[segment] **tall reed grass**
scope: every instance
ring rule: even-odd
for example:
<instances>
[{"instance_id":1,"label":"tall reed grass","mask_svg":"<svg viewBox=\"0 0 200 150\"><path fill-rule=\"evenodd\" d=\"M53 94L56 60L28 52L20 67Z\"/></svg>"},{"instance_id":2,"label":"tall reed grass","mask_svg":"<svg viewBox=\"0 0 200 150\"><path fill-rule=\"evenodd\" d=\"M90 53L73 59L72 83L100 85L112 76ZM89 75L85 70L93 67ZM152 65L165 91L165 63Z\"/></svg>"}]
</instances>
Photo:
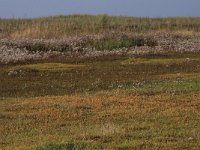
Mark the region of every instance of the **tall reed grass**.
<instances>
[{"instance_id":1,"label":"tall reed grass","mask_svg":"<svg viewBox=\"0 0 200 150\"><path fill-rule=\"evenodd\" d=\"M121 16L117 16L99 15L95 16L89 15L69 15L67 16L60 16L40 18L30 19L0 19L0 38L45 38L49 39L54 38L63 38L71 36L75 36L87 34L95 34L113 32L144 33L148 32L163 31L169 31L192 32L200 32L200 19L199 17L167 18L141 18Z\"/></svg>"}]
</instances>

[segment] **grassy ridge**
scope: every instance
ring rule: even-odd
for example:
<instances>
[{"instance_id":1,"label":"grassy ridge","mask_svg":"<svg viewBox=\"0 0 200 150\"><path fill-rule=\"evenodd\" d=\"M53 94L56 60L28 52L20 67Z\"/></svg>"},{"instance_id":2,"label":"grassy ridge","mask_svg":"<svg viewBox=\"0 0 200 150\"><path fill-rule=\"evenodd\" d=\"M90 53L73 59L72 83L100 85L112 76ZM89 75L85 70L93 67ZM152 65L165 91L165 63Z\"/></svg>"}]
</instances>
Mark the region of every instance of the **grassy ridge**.
<instances>
[{"instance_id":1,"label":"grassy ridge","mask_svg":"<svg viewBox=\"0 0 200 150\"><path fill-rule=\"evenodd\" d=\"M95 34L113 32L137 32L142 33L156 31L180 31L184 33L191 32L200 32L200 18L194 18L190 17L186 18L145 18L123 17L118 17L103 15L94 16L88 15L71 15L67 16L62 16L42 18L32 19L0 19L0 38L6 37L13 38L62 38L70 36L85 34Z\"/></svg>"}]
</instances>

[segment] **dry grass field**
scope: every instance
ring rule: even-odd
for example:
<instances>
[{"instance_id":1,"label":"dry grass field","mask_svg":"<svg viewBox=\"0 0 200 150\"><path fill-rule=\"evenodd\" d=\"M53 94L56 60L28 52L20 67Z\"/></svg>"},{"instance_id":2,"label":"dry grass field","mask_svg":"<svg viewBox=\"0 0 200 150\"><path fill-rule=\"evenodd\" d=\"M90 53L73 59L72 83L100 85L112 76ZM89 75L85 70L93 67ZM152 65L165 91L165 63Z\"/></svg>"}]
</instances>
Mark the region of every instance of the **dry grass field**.
<instances>
[{"instance_id":1,"label":"dry grass field","mask_svg":"<svg viewBox=\"0 0 200 150\"><path fill-rule=\"evenodd\" d=\"M7 149L57 149L144 149L200 149L200 131L199 127L200 111L200 94L172 94L158 94L149 96L145 95L121 95L117 91L112 91L119 94L105 95L89 95L85 96L81 95L67 96L50 96L30 98L12 99L4 100L0 102L1 118L1 131L1 147Z\"/></svg>"},{"instance_id":2,"label":"dry grass field","mask_svg":"<svg viewBox=\"0 0 200 150\"><path fill-rule=\"evenodd\" d=\"M113 150L142 149L162 149L167 150L176 149L180 150L187 149L200 149L200 49L199 18L147 18L113 17L104 15L96 16L82 16L77 15L21 20L12 20L0 19L0 145L0 149L7 150L24 150L28 149L35 150L83 150L104 149Z\"/></svg>"}]
</instances>

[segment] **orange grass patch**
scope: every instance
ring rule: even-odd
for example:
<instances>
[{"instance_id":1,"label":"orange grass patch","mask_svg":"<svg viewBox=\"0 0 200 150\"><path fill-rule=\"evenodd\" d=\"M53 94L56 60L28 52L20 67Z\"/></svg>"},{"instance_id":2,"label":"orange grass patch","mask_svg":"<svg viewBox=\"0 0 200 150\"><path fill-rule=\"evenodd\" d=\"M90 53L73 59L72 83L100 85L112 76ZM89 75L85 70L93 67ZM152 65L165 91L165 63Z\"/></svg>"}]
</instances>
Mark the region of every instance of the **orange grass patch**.
<instances>
[{"instance_id":1,"label":"orange grass patch","mask_svg":"<svg viewBox=\"0 0 200 150\"><path fill-rule=\"evenodd\" d=\"M198 141L200 130L196 125L198 124L200 117L200 94L185 94L177 95L159 94L161 95L147 96L142 95L140 96L50 96L22 99L4 100L0 101L0 130L1 134L0 147L7 149L26 149L31 147L35 147L50 143L55 143L82 142L89 144L99 144L107 148L137 148L142 144L150 148L184 148L188 146L195 149L195 144L200 146L200 142ZM172 138L176 140L174 141L163 142L166 140ZM108 143L103 143L106 138ZM144 142L148 139L147 143Z\"/></svg>"}]
</instances>

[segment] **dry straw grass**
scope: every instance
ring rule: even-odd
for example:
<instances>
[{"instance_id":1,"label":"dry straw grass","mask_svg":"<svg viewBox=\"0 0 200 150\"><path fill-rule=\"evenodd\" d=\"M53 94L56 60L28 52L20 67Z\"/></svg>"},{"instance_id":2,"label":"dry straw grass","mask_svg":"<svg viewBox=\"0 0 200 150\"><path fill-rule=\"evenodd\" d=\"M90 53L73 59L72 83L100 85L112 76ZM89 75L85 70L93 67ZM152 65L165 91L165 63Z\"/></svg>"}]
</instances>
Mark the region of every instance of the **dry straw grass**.
<instances>
[{"instance_id":1,"label":"dry straw grass","mask_svg":"<svg viewBox=\"0 0 200 150\"><path fill-rule=\"evenodd\" d=\"M68 16L62 16L52 17L33 19L0 19L0 37L7 38L50 38L48 39L57 38L63 38L76 35L95 34L113 32L117 33L122 32L143 33L150 32L165 31L179 32L183 34L199 33L200 29L200 25L199 24L200 18L192 18L188 17L182 18L145 18L123 17L114 17L106 15L91 16L89 15L72 15Z\"/></svg>"},{"instance_id":2,"label":"dry straw grass","mask_svg":"<svg viewBox=\"0 0 200 150\"><path fill-rule=\"evenodd\" d=\"M180 95L173 95L159 94L161 95L149 96L93 96L60 96L28 98L28 99L5 100L0 102L0 113L3 120L1 123L1 147L8 149L25 149L51 143L69 143L73 141L75 143L85 143L92 148L92 146L99 144L106 148L145 148L152 149L157 148L168 149L179 148L177 149L190 148L194 148L200 146L199 139L199 130L198 126L200 98L200 94L194 94L193 96L184 94ZM104 140L108 138L109 136L110 140L106 142ZM185 130L186 128L190 130Z\"/></svg>"}]
</instances>

